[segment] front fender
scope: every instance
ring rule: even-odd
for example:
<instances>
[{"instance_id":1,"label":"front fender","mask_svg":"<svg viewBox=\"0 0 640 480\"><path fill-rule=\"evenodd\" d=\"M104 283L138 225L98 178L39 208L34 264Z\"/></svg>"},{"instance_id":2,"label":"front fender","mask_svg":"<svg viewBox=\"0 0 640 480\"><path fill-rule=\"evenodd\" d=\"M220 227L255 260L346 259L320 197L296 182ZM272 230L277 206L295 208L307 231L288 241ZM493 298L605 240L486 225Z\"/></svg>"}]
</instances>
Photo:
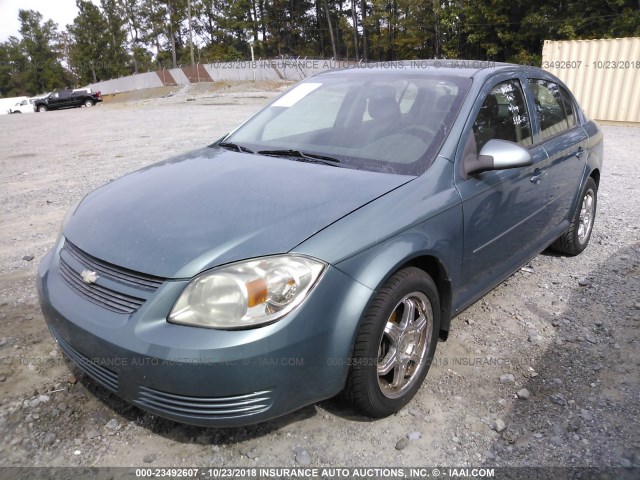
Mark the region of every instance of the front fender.
<instances>
[{"instance_id":1,"label":"front fender","mask_svg":"<svg viewBox=\"0 0 640 480\"><path fill-rule=\"evenodd\" d=\"M424 222L396 235L373 247L335 265L339 269L360 283L371 289L375 293L389 277L406 265L411 264L418 266L425 264L432 264L437 267L439 278L434 278L435 283L442 283L442 287L447 286L440 294L443 301L441 307L441 327L445 332L449 330L452 295L455 291L451 286L459 284L463 243L462 228L462 208L461 204Z\"/></svg>"},{"instance_id":2,"label":"front fender","mask_svg":"<svg viewBox=\"0 0 640 480\"><path fill-rule=\"evenodd\" d=\"M458 208L452 209L406 231L402 232L375 246L335 265L339 269L372 290L378 290L386 280L403 266L419 258L428 257L437 259L447 273L448 279L452 281L458 277L462 247L462 232L459 226L462 222L462 209L461 204Z\"/></svg>"},{"instance_id":3,"label":"front fender","mask_svg":"<svg viewBox=\"0 0 640 480\"><path fill-rule=\"evenodd\" d=\"M458 285L462 269L463 217L461 198L453 185L453 164L440 156L426 173L350 214L296 247L291 252L309 255L327 261L358 282L375 292L392 274L408 263L420 264L422 258L442 266L447 287ZM449 315L443 315L442 323L448 327ZM453 300L450 295L446 295L447 300Z\"/></svg>"}]
</instances>

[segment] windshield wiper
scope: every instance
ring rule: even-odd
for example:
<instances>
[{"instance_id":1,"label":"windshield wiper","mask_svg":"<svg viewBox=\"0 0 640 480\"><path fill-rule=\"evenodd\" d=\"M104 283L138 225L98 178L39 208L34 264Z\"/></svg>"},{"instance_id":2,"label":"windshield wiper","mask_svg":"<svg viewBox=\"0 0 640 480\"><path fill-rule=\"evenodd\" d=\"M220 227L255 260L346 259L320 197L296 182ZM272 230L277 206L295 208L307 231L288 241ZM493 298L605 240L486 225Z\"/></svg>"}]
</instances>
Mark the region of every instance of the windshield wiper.
<instances>
[{"instance_id":1,"label":"windshield wiper","mask_svg":"<svg viewBox=\"0 0 640 480\"><path fill-rule=\"evenodd\" d=\"M282 149L278 150L262 150L257 152L258 154L276 156L281 156L294 157L303 161L307 161L320 163L333 166L339 166L340 160L336 158L328 156L313 153L309 153L293 149Z\"/></svg>"},{"instance_id":2,"label":"windshield wiper","mask_svg":"<svg viewBox=\"0 0 640 480\"><path fill-rule=\"evenodd\" d=\"M239 152L251 153L255 153L252 150L244 146L229 142L221 142L217 144L221 147L232 150L235 150Z\"/></svg>"}]
</instances>

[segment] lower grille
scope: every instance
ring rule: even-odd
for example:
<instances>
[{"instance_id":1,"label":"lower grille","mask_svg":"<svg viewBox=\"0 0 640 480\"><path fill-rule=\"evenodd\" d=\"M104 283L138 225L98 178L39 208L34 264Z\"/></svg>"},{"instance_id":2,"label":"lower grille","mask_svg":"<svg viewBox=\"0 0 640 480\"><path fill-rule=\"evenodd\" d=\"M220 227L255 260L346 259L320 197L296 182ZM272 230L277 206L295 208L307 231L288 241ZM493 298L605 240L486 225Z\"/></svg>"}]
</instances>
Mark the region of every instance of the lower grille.
<instances>
[{"instance_id":1,"label":"lower grille","mask_svg":"<svg viewBox=\"0 0 640 480\"><path fill-rule=\"evenodd\" d=\"M194 397L167 393L141 386L138 399L134 401L137 405L168 414L178 416L201 417L241 417L261 413L268 409L272 404L272 390L266 390L242 395L226 397Z\"/></svg>"},{"instance_id":2,"label":"lower grille","mask_svg":"<svg viewBox=\"0 0 640 480\"><path fill-rule=\"evenodd\" d=\"M94 362L76 350L65 341L53 332L51 332L61 348L69 358L75 362L80 369L91 378L99 383L112 392L116 393L118 389L118 376L117 374Z\"/></svg>"}]
</instances>

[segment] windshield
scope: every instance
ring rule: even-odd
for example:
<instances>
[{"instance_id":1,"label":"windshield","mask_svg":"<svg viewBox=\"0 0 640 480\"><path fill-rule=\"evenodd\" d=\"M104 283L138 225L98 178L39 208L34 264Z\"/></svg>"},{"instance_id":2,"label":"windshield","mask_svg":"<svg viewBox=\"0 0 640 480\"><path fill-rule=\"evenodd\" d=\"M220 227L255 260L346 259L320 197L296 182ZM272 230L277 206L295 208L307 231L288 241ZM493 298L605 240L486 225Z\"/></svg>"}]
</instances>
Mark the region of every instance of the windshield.
<instances>
[{"instance_id":1,"label":"windshield","mask_svg":"<svg viewBox=\"0 0 640 480\"><path fill-rule=\"evenodd\" d=\"M469 78L427 76L419 74L387 74L379 72L346 72L317 76L294 87L222 140L222 145L232 146L239 151L275 154L297 160L311 156L319 156L335 161L336 165L381 172L419 176L430 165L453 122L471 82ZM294 151L295 156L286 154Z\"/></svg>"}]
</instances>

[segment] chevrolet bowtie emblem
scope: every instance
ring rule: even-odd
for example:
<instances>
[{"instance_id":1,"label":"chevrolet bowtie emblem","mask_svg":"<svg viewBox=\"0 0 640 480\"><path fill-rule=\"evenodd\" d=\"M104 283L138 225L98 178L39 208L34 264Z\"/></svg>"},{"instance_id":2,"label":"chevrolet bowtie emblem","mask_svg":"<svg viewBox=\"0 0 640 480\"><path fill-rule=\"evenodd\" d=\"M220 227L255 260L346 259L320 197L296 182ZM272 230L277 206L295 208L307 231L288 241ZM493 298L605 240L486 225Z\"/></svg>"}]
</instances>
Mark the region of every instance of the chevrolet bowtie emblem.
<instances>
[{"instance_id":1,"label":"chevrolet bowtie emblem","mask_svg":"<svg viewBox=\"0 0 640 480\"><path fill-rule=\"evenodd\" d=\"M88 270L83 270L80 274L82 278L83 281L88 284L94 284L98 281L96 280L100 277L96 274L96 272Z\"/></svg>"}]
</instances>

